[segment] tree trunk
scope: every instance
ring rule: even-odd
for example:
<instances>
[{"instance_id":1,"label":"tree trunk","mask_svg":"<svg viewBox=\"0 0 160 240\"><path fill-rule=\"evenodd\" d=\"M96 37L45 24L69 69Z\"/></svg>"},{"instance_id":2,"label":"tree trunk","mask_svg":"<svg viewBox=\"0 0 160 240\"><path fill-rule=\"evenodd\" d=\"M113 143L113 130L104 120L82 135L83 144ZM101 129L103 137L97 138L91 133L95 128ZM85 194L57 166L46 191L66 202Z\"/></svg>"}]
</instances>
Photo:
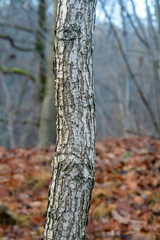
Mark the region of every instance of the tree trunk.
<instances>
[{"instance_id":1,"label":"tree trunk","mask_svg":"<svg viewBox=\"0 0 160 240\"><path fill-rule=\"evenodd\" d=\"M39 75L38 84L40 89L39 92L39 96L40 100L43 100L45 92L45 87L47 75L46 66L46 49L44 35L43 37L40 33L45 31L46 29L46 4L47 4L46 0L39 0L38 3L38 22L39 30L36 34L35 49L37 52L40 58Z\"/></svg>"},{"instance_id":2,"label":"tree trunk","mask_svg":"<svg viewBox=\"0 0 160 240\"><path fill-rule=\"evenodd\" d=\"M124 134L126 137L130 135L129 134L128 132L131 128L131 118L132 120L131 113L131 99L132 85L132 81L131 76L129 72L127 72L127 76L125 80L125 90L126 94L125 99L125 118L124 116L125 124L125 130ZM129 37L127 29L128 29L127 24L128 24L126 20L127 16L124 15L124 11L121 4L121 14L123 29L123 33L125 48L125 54L128 62L130 62L129 50ZM121 0L120 1L121 3Z\"/></svg>"},{"instance_id":3,"label":"tree trunk","mask_svg":"<svg viewBox=\"0 0 160 240\"><path fill-rule=\"evenodd\" d=\"M44 98L42 104L40 116L39 136L38 142L40 146L49 146L56 142L56 129L55 125L56 121L56 111L54 102L54 98L55 94L54 93L55 91L53 82L54 82L49 73L48 73L46 81L45 91ZM54 35L56 19L57 5L58 0L54 0L54 9L53 22L51 36L52 41L54 42L55 34ZM53 68L52 67L53 51L53 46L51 46L49 60L49 67Z\"/></svg>"},{"instance_id":4,"label":"tree trunk","mask_svg":"<svg viewBox=\"0 0 160 240\"><path fill-rule=\"evenodd\" d=\"M54 96L53 81L49 76L47 79L45 90L45 95L42 104L40 116L40 123L38 133L39 134L38 138L38 142L39 146L46 146L50 147L56 140L56 129L55 125L56 119L56 111L54 107Z\"/></svg>"},{"instance_id":5,"label":"tree trunk","mask_svg":"<svg viewBox=\"0 0 160 240\"><path fill-rule=\"evenodd\" d=\"M85 229L88 219L88 213L90 205L91 196L94 180L95 134L94 98L93 67L93 37L95 17L95 10L96 0L81 1L75 0L58 0L55 44L56 68L56 96L57 118L56 131L57 129L56 152L52 163L53 167L53 172L49 192L49 198L47 214L44 233L44 239L65 240L80 240L85 239Z\"/></svg>"}]
</instances>

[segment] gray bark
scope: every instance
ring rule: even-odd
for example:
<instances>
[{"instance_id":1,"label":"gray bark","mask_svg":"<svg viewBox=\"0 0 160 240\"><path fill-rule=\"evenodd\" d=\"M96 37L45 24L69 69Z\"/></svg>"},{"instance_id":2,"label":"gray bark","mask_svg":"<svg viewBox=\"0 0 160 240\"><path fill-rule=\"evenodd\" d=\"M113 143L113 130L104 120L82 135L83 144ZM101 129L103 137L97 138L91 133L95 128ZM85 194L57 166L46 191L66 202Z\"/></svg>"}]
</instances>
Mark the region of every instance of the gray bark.
<instances>
[{"instance_id":1,"label":"gray bark","mask_svg":"<svg viewBox=\"0 0 160 240\"><path fill-rule=\"evenodd\" d=\"M94 96L93 69L93 37L95 17L95 10L96 0L86 0L82 1L76 0L58 0L55 46L56 66L56 98L57 118L56 131L57 129L56 152L52 163L53 167L53 172L49 192L49 199L44 234L44 239L65 240L80 240L85 239L85 229L88 219L88 213L90 205L91 196L94 180L95 135Z\"/></svg>"}]
</instances>

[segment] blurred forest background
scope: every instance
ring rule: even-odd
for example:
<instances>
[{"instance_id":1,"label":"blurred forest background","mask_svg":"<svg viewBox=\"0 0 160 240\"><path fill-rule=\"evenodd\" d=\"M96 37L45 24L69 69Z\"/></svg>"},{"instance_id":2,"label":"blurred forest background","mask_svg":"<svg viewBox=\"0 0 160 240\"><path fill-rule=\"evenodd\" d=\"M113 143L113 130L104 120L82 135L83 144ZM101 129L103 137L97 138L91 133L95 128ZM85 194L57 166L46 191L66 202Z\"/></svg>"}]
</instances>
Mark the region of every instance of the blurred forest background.
<instances>
[{"instance_id":1,"label":"blurred forest background","mask_svg":"<svg viewBox=\"0 0 160 240\"><path fill-rule=\"evenodd\" d=\"M96 100L97 136L97 140L104 140L108 138L133 135L138 136L144 135L158 137L160 136L160 4L159 0L147 0L141 1L142 6L136 0L99 0L97 6L97 16L95 34L94 65ZM52 69L52 54L56 8L56 0L0 0L0 144L6 148L21 147L30 147L38 144L42 145L51 146L55 141L55 120L54 93L54 85Z\"/></svg>"}]
</instances>

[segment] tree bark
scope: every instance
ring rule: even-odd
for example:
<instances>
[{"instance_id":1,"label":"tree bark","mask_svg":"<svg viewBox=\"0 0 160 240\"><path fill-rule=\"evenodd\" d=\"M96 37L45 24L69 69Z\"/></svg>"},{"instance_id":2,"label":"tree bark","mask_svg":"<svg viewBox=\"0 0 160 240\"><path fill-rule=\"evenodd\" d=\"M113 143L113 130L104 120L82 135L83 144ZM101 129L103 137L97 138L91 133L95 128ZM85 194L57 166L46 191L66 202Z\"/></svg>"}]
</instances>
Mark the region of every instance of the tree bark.
<instances>
[{"instance_id":1,"label":"tree bark","mask_svg":"<svg viewBox=\"0 0 160 240\"><path fill-rule=\"evenodd\" d=\"M90 205L91 196L94 180L95 135L94 91L93 74L93 37L95 18L95 10L96 0L86 0L82 1L76 0L59 0L57 10L56 34L55 39L56 73L56 98L57 118L56 131L57 129L56 152L52 163L53 167L53 172L49 192L49 199L44 234L44 239L65 240L80 240L85 239L85 229L88 219L88 213Z\"/></svg>"}]
</instances>

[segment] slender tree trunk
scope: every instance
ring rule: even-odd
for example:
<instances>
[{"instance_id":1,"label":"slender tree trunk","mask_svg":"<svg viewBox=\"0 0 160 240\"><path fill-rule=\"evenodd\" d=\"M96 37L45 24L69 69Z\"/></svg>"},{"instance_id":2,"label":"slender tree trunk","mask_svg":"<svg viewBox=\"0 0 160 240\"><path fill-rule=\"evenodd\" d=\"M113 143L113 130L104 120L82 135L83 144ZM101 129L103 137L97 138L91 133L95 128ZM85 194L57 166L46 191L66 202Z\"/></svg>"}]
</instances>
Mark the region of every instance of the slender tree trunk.
<instances>
[{"instance_id":1,"label":"slender tree trunk","mask_svg":"<svg viewBox=\"0 0 160 240\"><path fill-rule=\"evenodd\" d=\"M41 85L37 87L40 87L39 96L40 100L43 100L45 92L45 87L47 75L46 66L46 50L45 41L44 37L40 34L40 32L44 32L46 29L46 0L39 0L38 3L39 4L38 9L38 22L39 30L36 35L35 48L40 58L39 76L38 82L38 85Z\"/></svg>"},{"instance_id":2,"label":"slender tree trunk","mask_svg":"<svg viewBox=\"0 0 160 240\"><path fill-rule=\"evenodd\" d=\"M49 73L48 71L46 82L45 91L45 92L42 104L40 116L39 136L38 143L42 146L49 146L54 143L55 143L56 139L56 129L55 125L56 121L56 111L54 101L55 94L54 93L55 91L54 86L54 82ZM57 5L58 0L54 0L54 9L53 22L51 36L52 41L54 42L55 34L54 35L56 19ZM49 67L52 68L53 50L53 46L51 46L49 60Z\"/></svg>"},{"instance_id":3,"label":"slender tree trunk","mask_svg":"<svg viewBox=\"0 0 160 240\"><path fill-rule=\"evenodd\" d=\"M129 134L128 132L131 128L131 103L132 81L131 76L129 72L127 72L127 76L125 80L125 90L126 94L125 99L125 133L124 131L125 136L128 136ZM122 7L121 8L121 13L123 28L123 33L125 45L125 54L128 62L130 62L129 55L129 36L127 30L127 25L126 16L123 14L125 13Z\"/></svg>"},{"instance_id":4,"label":"slender tree trunk","mask_svg":"<svg viewBox=\"0 0 160 240\"><path fill-rule=\"evenodd\" d=\"M65 240L80 240L85 239L85 229L88 219L88 213L90 205L91 196L94 180L95 134L94 99L93 66L93 37L95 17L95 10L96 0L81 1L77 0L58 0L56 31L55 43L56 63L56 96L57 118L57 135L56 152L52 163L53 167L53 171L51 183L49 191L49 200L44 235L44 239Z\"/></svg>"},{"instance_id":5,"label":"slender tree trunk","mask_svg":"<svg viewBox=\"0 0 160 240\"><path fill-rule=\"evenodd\" d=\"M46 83L45 91L45 95L42 104L40 116L40 123L38 133L39 134L38 139L38 144L41 146L46 146L50 147L56 140L56 129L55 125L56 121L56 111L54 105L54 96L53 81L49 76Z\"/></svg>"}]
</instances>

